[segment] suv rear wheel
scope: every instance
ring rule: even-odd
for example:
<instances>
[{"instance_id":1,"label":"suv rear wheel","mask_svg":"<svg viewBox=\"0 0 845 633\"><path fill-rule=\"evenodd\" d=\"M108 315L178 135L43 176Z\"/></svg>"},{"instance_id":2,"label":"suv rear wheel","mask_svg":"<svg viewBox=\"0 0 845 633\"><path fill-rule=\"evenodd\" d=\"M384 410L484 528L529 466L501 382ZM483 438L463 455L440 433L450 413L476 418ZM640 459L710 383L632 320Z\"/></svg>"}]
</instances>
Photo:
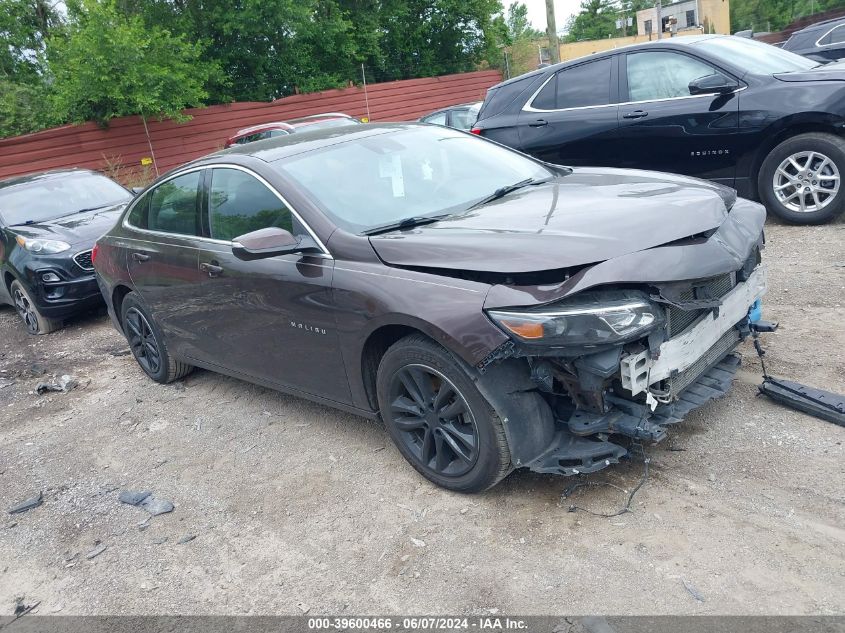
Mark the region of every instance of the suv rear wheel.
<instances>
[{"instance_id":1,"label":"suv rear wheel","mask_svg":"<svg viewBox=\"0 0 845 633\"><path fill-rule=\"evenodd\" d=\"M776 146L764 160L758 178L758 189L761 198L768 210L785 221L796 224L820 224L830 221L845 210L845 188L841 181L845 173L845 140L832 134L820 133L807 133L790 138Z\"/></svg>"},{"instance_id":2,"label":"suv rear wheel","mask_svg":"<svg viewBox=\"0 0 845 633\"><path fill-rule=\"evenodd\" d=\"M173 359L168 352L161 332L155 321L134 291L124 297L121 308L121 320L124 332L133 355L144 372L154 381L164 384L169 383L184 377L194 368L190 365Z\"/></svg>"},{"instance_id":3,"label":"suv rear wheel","mask_svg":"<svg viewBox=\"0 0 845 633\"><path fill-rule=\"evenodd\" d=\"M392 439L406 460L427 479L447 489L465 493L480 492L493 486L513 470L502 421L476 387L468 373L472 371L443 348L421 335L413 335L396 342L385 354L378 368L377 387L379 406L382 418Z\"/></svg>"}]
</instances>

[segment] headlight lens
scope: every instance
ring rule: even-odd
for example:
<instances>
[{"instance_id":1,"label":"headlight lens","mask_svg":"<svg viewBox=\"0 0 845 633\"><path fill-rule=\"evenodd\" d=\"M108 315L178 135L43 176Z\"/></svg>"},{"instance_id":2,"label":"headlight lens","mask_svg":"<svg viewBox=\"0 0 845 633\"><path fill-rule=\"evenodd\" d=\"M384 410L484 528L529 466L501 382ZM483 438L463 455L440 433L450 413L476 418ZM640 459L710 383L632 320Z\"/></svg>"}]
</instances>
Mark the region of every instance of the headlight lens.
<instances>
[{"instance_id":1,"label":"headlight lens","mask_svg":"<svg viewBox=\"0 0 845 633\"><path fill-rule=\"evenodd\" d=\"M34 239L17 236L16 241L22 247L31 252L39 254L54 254L63 252L71 248L70 244L62 241L56 240Z\"/></svg>"},{"instance_id":2,"label":"headlight lens","mask_svg":"<svg viewBox=\"0 0 845 633\"><path fill-rule=\"evenodd\" d=\"M663 323L663 312L659 307L638 295L619 295L591 294L579 296L577 300L524 311L494 310L488 312L489 316L508 333L518 340L528 343L547 345L584 346L591 347L622 342L639 338Z\"/></svg>"}]
</instances>

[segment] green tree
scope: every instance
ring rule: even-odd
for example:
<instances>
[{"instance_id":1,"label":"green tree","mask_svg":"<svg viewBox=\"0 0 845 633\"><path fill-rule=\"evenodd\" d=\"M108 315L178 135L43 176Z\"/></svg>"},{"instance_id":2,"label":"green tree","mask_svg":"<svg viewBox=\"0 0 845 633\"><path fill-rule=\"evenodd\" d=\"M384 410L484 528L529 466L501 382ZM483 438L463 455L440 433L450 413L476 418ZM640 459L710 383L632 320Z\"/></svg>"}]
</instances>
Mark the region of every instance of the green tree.
<instances>
[{"instance_id":1,"label":"green tree","mask_svg":"<svg viewBox=\"0 0 845 633\"><path fill-rule=\"evenodd\" d=\"M571 17L567 25L567 35L565 40L569 42L587 40L603 39L617 34L616 21L619 16L619 5L613 0L583 0L580 6L580 12Z\"/></svg>"},{"instance_id":2,"label":"green tree","mask_svg":"<svg viewBox=\"0 0 845 633\"><path fill-rule=\"evenodd\" d=\"M139 16L120 13L114 0L81 0L68 6L70 20L66 35L50 39L48 55L54 77L54 94L58 111L66 113L67 119L74 122L95 121L104 124L114 117L134 114L184 120L183 108L202 105L207 97L206 83L219 74L216 64L201 61L202 49L201 44L189 42L161 27L145 27Z\"/></svg>"},{"instance_id":3,"label":"green tree","mask_svg":"<svg viewBox=\"0 0 845 633\"><path fill-rule=\"evenodd\" d=\"M59 122L52 110L48 95L48 73L44 59L45 43L49 35L62 26L58 15L49 3L42 0L0 0L0 137L28 133Z\"/></svg>"},{"instance_id":4,"label":"green tree","mask_svg":"<svg viewBox=\"0 0 845 633\"><path fill-rule=\"evenodd\" d=\"M202 105L208 96L204 85L219 73L216 64L201 61L202 45L191 43L161 27L145 27L140 16L119 12L115 0L80 0L68 5L69 23L66 35L49 39L48 56L54 77L53 91L56 108L67 120L75 122L94 121L106 125L111 118L127 115L141 115L144 125L151 116L182 121L188 118L181 112L184 108Z\"/></svg>"},{"instance_id":5,"label":"green tree","mask_svg":"<svg viewBox=\"0 0 845 633\"><path fill-rule=\"evenodd\" d=\"M544 33L532 27L528 19L528 13L527 6L520 2L512 2L508 7L506 21L507 33L509 40L508 44L522 40L529 40L544 37Z\"/></svg>"}]
</instances>

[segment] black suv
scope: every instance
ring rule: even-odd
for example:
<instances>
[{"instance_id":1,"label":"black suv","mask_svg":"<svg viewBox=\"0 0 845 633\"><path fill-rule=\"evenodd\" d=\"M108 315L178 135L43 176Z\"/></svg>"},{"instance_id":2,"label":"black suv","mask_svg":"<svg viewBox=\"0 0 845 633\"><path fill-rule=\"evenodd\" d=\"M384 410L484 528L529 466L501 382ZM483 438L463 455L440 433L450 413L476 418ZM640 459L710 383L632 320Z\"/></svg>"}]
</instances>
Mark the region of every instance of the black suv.
<instances>
[{"instance_id":1,"label":"black suv","mask_svg":"<svg viewBox=\"0 0 845 633\"><path fill-rule=\"evenodd\" d=\"M92 262L92 248L96 239L111 227L132 197L131 193L115 182L98 173L81 169L66 169L27 175L0 181L0 305L6 303L14 305L29 334L45 334L61 327L65 318L102 304Z\"/></svg>"},{"instance_id":2,"label":"black suv","mask_svg":"<svg viewBox=\"0 0 845 633\"><path fill-rule=\"evenodd\" d=\"M827 63L840 60L845 60L845 17L842 17L817 23L794 33L783 45L782 49L802 55L821 63Z\"/></svg>"},{"instance_id":3,"label":"black suv","mask_svg":"<svg viewBox=\"0 0 845 633\"><path fill-rule=\"evenodd\" d=\"M769 211L788 221L801 224L819 224L830 220L845 210L845 194L840 190L845 164L845 70L839 64L827 66L766 44L732 36L689 36L626 47L555 65L507 81L490 89L472 131L552 163L650 169L692 175L733 187L744 197L760 199Z\"/></svg>"}]
</instances>

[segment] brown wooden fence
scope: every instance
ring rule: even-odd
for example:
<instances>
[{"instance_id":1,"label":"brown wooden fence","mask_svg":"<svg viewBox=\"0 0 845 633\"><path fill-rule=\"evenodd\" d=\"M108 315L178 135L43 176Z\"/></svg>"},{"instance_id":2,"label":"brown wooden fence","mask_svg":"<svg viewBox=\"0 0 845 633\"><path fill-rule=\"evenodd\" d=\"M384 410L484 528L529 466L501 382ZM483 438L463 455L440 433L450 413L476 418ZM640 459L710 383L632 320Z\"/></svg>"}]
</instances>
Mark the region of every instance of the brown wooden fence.
<instances>
[{"instance_id":1,"label":"brown wooden fence","mask_svg":"<svg viewBox=\"0 0 845 633\"><path fill-rule=\"evenodd\" d=\"M366 98L362 87L353 87L288 97L268 103L244 102L185 110L193 119L180 125L169 120L147 122L158 168L161 173L188 161L222 148L226 138L239 129L251 125L323 112L343 112L356 117L367 116L367 99L371 121L390 121L413 120L430 111L450 105L482 100L488 88L501 80L500 71L481 71L431 78L414 79L368 85ZM27 135L0 140L0 178L45 170L77 166L102 170L114 176L118 165L125 181L128 174L136 175L142 160L151 154L140 117L132 116L113 119L105 129L92 123L63 126Z\"/></svg>"}]
</instances>

